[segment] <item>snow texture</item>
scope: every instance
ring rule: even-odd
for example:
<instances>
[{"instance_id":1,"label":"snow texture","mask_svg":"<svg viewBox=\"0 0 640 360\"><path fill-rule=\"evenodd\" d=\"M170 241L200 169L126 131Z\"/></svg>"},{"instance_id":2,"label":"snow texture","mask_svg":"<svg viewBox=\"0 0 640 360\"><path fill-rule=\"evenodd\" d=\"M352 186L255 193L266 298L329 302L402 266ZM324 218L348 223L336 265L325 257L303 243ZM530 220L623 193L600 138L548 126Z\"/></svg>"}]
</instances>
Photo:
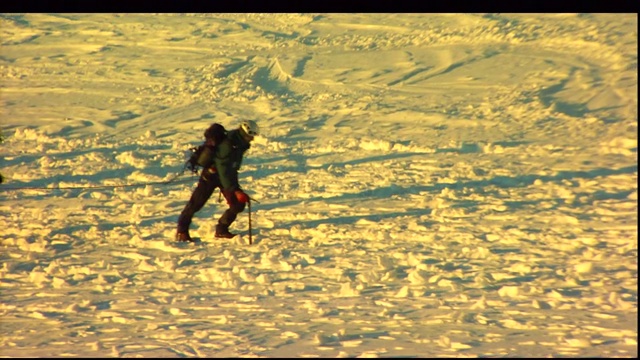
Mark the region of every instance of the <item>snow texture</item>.
<instances>
[{"instance_id":1,"label":"snow texture","mask_svg":"<svg viewBox=\"0 0 640 360\"><path fill-rule=\"evenodd\" d=\"M79 14L29 14L0 14L1 171L6 180L0 187L0 356L116 357L287 357L637 357L637 14ZM214 238L215 221L227 207L216 194L195 218L190 233L200 240L194 244L175 243L176 221L198 178L181 172L188 149L201 143L203 131L214 121L235 129L243 119L255 119L263 130L248 153L241 170L241 184L256 201L252 205L253 245L248 244L248 214L244 211L230 229L241 235L228 241Z\"/></svg>"}]
</instances>

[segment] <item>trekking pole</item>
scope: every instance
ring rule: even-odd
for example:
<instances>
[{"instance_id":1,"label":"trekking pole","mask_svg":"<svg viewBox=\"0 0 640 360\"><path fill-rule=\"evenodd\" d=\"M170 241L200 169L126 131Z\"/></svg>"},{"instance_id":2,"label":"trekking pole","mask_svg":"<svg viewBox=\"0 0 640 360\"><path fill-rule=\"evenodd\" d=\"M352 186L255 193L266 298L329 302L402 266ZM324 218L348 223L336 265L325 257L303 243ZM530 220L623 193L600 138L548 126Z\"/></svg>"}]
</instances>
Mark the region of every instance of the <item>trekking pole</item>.
<instances>
[{"instance_id":1,"label":"trekking pole","mask_svg":"<svg viewBox=\"0 0 640 360\"><path fill-rule=\"evenodd\" d=\"M252 245L252 231L251 212L251 200L250 198L248 202L248 207L249 225L249 244Z\"/></svg>"}]
</instances>

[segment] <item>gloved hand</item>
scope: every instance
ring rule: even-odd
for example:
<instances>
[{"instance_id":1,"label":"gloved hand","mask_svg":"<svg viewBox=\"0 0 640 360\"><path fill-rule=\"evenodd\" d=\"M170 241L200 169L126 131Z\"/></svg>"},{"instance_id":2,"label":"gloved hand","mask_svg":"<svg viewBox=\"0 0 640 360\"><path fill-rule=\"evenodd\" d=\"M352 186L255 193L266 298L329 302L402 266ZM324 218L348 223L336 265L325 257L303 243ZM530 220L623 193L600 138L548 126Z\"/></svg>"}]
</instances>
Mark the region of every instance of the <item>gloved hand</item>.
<instances>
[{"instance_id":1,"label":"gloved hand","mask_svg":"<svg viewBox=\"0 0 640 360\"><path fill-rule=\"evenodd\" d=\"M235 195L238 201L242 203L248 203L250 200L249 196L241 190L236 190L235 193Z\"/></svg>"}]
</instances>

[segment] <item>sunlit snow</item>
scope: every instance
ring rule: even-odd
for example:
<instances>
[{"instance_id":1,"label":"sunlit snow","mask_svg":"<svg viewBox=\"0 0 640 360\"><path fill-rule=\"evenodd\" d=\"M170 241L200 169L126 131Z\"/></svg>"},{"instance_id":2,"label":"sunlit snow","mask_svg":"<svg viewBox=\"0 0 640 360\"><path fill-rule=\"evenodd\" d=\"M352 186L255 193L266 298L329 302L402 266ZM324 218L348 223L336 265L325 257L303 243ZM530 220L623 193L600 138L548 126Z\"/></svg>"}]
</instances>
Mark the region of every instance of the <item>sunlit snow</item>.
<instances>
[{"instance_id":1,"label":"sunlit snow","mask_svg":"<svg viewBox=\"0 0 640 360\"><path fill-rule=\"evenodd\" d=\"M637 14L44 14L0 14L0 123L4 140L0 148L0 170L6 181L0 185L0 356L143 357L506 357L637 357ZM248 152L241 171L241 185L252 197L252 246L249 242L247 210L230 228L241 235L229 241L214 238L215 223L226 207L216 193L194 219L191 232L198 243L175 243L176 221L198 178L182 171L188 149L201 143L204 130L214 121L235 129L243 119L255 119L263 130Z\"/></svg>"}]
</instances>

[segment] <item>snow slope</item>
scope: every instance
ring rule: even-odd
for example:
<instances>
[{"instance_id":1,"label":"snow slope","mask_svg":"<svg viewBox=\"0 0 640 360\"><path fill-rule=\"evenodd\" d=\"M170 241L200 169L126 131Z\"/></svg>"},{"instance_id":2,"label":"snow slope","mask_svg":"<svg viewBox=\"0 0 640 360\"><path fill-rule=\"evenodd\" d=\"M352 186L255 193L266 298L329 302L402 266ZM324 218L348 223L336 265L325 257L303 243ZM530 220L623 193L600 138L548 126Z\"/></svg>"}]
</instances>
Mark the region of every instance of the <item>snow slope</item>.
<instances>
[{"instance_id":1,"label":"snow slope","mask_svg":"<svg viewBox=\"0 0 640 360\"><path fill-rule=\"evenodd\" d=\"M146 356L374 357L577 356L637 357L637 14L30 14L0 14L0 124L5 140L1 148L0 171L7 181L0 186L0 356ZM198 178L181 172L188 149L202 142L202 132L214 121L232 129L249 117L263 128L242 165L241 184L259 203L252 203L253 245L248 244L248 215L243 212L231 229L242 234L231 241L213 238L214 226L225 207L215 194L194 220L191 231L198 244L174 243L176 221Z\"/></svg>"}]
</instances>

